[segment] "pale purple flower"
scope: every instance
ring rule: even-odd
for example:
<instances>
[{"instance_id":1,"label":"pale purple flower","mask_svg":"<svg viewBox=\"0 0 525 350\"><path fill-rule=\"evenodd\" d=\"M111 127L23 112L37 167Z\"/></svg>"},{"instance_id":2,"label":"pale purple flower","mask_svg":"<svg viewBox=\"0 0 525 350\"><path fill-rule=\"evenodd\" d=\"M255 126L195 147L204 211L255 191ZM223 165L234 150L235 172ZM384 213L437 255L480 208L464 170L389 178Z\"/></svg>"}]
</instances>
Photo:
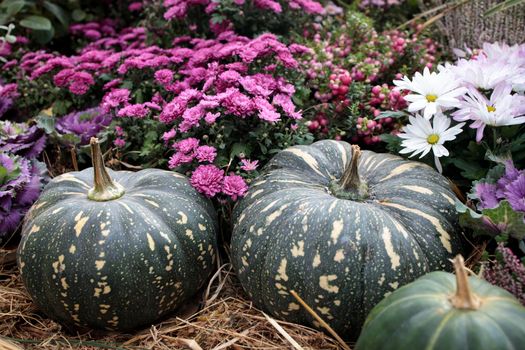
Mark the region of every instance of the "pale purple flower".
<instances>
[{"instance_id":1,"label":"pale purple flower","mask_svg":"<svg viewBox=\"0 0 525 350\"><path fill-rule=\"evenodd\" d=\"M192 185L198 192L202 193L208 197L212 197L221 192L223 181L224 175L224 171L218 168L214 165L201 165L195 169L191 177L190 181Z\"/></svg>"},{"instance_id":2,"label":"pale purple flower","mask_svg":"<svg viewBox=\"0 0 525 350\"><path fill-rule=\"evenodd\" d=\"M516 179L506 186L505 196L512 208L516 211L525 212L525 173L521 173Z\"/></svg>"},{"instance_id":3,"label":"pale purple flower","mask_svg":"<svg viewBox=\"0 0 525 350\"><path fill-rule=\"evenodd\" d=\"M477 183L475 187L475 193L479 200L479 204L478 207L480 210L485 209L489 209L497 207L499 204L499 200L496 195L496 185L488 183Z\"/></svg>"},{"instance_id":4,"label":"pale purple flower","mask_svg":"<svg viewBox=\"0 0 525 350\"><path fill-rule=\"evenodd\" d=\"M222 192L227 195L231 197L234 201L238 199L238 197L243 197L246 193L248 191L248 187L246 183L242 177L238 175L232 173L224 177L223 184Z\"/></svg>"},{"instance_id":5,"label":"pale purple flower","mask_svg":"<svg viewBox=\"0 0 525 350\"><path fill-rule=\"evenodd\" d=\"M483 137L484 130L487 125L496 127L500 126L515 125L525 123L525 115L518 114L522 108L520 95L511 94L512 86L501 84L494 89L489 101L485 96L475 89L470 89L462 102L461 102L457 111L452 114L455 120L460 121L465 121L470 120L474 121L469 127L477 129L476 136L476 141L480 142Z\"/></svg>"},{"instance_id":6,"label":"pale purple flower","mask_svg":"<svg viewBox=\"0 0 525 350\"><path fill-rule=\"evenodd\" d=\"M242 159L241 162L241 169L245 171L253 171L257 169L259 161L257 160L252 161L248 159Z\"/></svg>"}]
</instances>

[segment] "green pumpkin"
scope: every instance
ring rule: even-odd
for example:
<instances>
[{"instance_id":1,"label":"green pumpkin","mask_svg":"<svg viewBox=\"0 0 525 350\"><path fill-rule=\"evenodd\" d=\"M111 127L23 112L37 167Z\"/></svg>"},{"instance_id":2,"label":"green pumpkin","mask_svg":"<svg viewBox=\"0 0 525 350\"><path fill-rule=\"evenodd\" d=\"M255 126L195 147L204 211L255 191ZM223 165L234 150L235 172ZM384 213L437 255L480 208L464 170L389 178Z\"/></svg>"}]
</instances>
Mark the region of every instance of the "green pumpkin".
<instances>
[{"instance_id":1,"label":"green pumpkin","mask_svg":"<svg viewBox=\"0 0 525 350\"><path fill-rule=\"evenodd\" d=\"M194 190L187 178L174 172L152 169L135 172L105 170L98 142L92 139L93 167L79 172L66 173L53 179L46 187L26 218L17 255L18 263L24 284L36 305L50 317L64 324L118 330L125 330L149 324L171 312L201 288L215 268L218 224L213 205Z\"/></svg>"},{"instance_id":2,"label":"green pumpkin","mask_svg":"<svg viewBox=\"0 0 525 350\"><path fill-rule=\"evenodd\" d=\"M506 350L523 349L525 345L525 309L512 294L475 276L467 277L462 256L455 258L456 275L444 272L432 272L394 292L377 305L368 316L356 346L356 350L396 350L415 349L438 350L465 349L486 350Z\"/></svg>"},{"instance_id":3,"label":"green pumpkin","mask_svg":"<svg viewBox=\"0 0 525 350\"><path fill-rule=\"evenodd\" d=\"M241 283L256 305L277 317L299 323L316 324L289 293L293 290L340 334L350 338L357 336L368 312L389 293L430 271L452 268L449 259L461 251L461 241L458 233L454 194L449 187L448 180L423 163L407 161L397 156L363 151L344 142L325 140L306 146L295 146L280 152L268 164L260 177L255 180L247 194L234 209L234 226L232 238L232 260Z\"/></svg>"}]
</instances>

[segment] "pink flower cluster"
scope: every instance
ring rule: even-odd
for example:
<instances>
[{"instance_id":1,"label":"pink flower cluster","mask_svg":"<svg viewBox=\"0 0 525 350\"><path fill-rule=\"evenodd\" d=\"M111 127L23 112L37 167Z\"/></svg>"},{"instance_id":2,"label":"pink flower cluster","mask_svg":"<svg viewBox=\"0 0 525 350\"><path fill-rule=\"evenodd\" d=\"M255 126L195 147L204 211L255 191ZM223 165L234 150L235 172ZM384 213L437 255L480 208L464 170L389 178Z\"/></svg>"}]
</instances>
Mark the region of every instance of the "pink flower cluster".
<instances>
[{"instance_id":1,"label":"pink flower cluster","mask_svg":"<svg viewBox=\"0 0 525 350\"><path fill-rule=\"evenodd\" d=\"M213 39L177 37L171 47L165 48L146 44L144 28L125 29L113 36L104 34L101 38L90 42L77 55L65 56L41 51L25 54L18 63L22 79L47 82L51 81L65 93L69 92L91 104L98 99L102 110L121 118L155 119L170 126L170 130L162 136L165 146L172 144L174 152L167 163L171 169L186 165L200 169L211 169L219 150L195 136L206 132L224 120L230 123L268 123L272 124L284 119L298 119L302 117L292 99L296 88L284 78L286 71L300 68L295 56L311 53L309 49L297 44L288 46L282 43L272 34L264 34L252 40L226 31ZM212 179L210 171L198 170L192 182L208 195L220 192L235 199L244 194L242 178L237 175L222 176L218 192L213 184L207 191L202 190L206 179ZM119 148L127 146L126 135L122 129L117 129L114 145ZM240 165L239 170L249 171L257 168L257 161L249 161ZM93 24L88 24L89 30L103 30Z\"/></svg>"},{"instance_id":2,"label":"pink flower cluster","mask_svg":"<svg viewBox=\"0 0 525 350\"><path fill-rule=\"evenodd\" d=\"M256 116L261 120L269 122L278 122L283 115L295 119L301 119L301 113L297 111L291 98L295 91L294 86L281 77L268 73L249 74L250 66L254 62L274 57L284 68L298 68L298 63L293 56L297 52L301 53L308 52L307 48L297 45L288 47L278 41L273 34L265 34L252 40L228 32L220 35L216 40L188 39L191 48L187 47L188 42L178 41L177 45L169 49L161 49L157 47L148 47L140 50L132 49L121 52L119 64L112 67L122 76L140 71L151 73L162 92L153 96L151 101L135 104L130 103L130 91L122 88L111 88L102 99L102 107L106 110L115 109L118 116L143 118L158 113L158 119L167 124L176 123L178 132L186 132L195 127L215 123L219 117L228 115L243 118ZM107 61L102 62L102 67L111 67L114 58L110 54ZM274 70L275 66L268 65L268 72Z\"/></svg>"},{"instance_id":3,"label":"pink flower cluster","mask_svg":"<svg viewBox=\"0 0 525 350\"><path fill-rule=\"evenodd\" d=\"M512 250L500 244L496 250L496 254L497 260L484 269L483 276L487 281L508 291L514 295L524 306L525 304L525 267L518 257L512 252Z\"/></svg>"},{"instance_id":4,"label":"pink flower cluster","mask_svg":"<svg viewBox=\"0 0 525 350\"><path fill-rule=\"evenodd\" d=\"M168 165L171 170L183 164L193 162L191 161L195 160L200 163L213 163L217 155L217 151L215 147L210 146L206 145L201 146L199 145L200 141L195 138L188 138L179 141L173 144L173 148L177 151L175 154L170 157Z\"/></svg>"},{"instance_id":5,"label":"pink flower cluster","mask_svg":"<svg viewBox=\"0 0 525 350\"><path fill-rule=\"evenodd\" d=\"M409 33L396 30L380 33L357 19L355 23L350 21L341 25L337 22L331 26L324 27L319 23L314 23L311 29L305 30L304 35L310 39L316 53L303 63L316 99L320 102L317 112L308 124L309 130L324 137L339 139L345 138L355 143L359 142L369 145L380 143L380 134L397 132L397 125L392 118L373 120L384 110L396 111L405 109L407 105L402 95L391 83L392 77L400 75L399 69L414 69L418 67L432 67L435 61L436 45L432 40L420 38L417 34L409 35ZM352 134L347 133L348 126L340 123L349 114L349 108L353 108L353 114L358 113L351 122L356 126ZM413 62L405 62L409 57Z\"/></svg>"},{"instance_id":6,"label":"pink flower cluster","mask_svg":"<svg viewBox=\"0 0 525 350\"><path fill-rule=\"evenodd\" d=\"M242 177L232 173L228 175L224 176L224 171L213 165L201 165L196 168L191 177L190 182L198 191L209 197L213 197L218 194L222 193L230 197L234 200L244 196L248 190L248 186Z\"/></svg>"},{"instance_id":7,"label":"pink flower cluster","mask_svg":"<svg viewBox=\"0 0 525 350\"><path fill-rule=\"evenodd\" d=\"M310 14L321 14L323 11L323 7L319 2L312 0L284 0L280 1L272 0L235 0L234 5L241 6L248 2L252 2L255 7L260 9L269 10L275 13L280 13L284 11L281 3L285 4L289 9L296 10L302 10ZM167 9L164 15L165 20L180 19L186 18L188 11L191 7L200 6L204 7L205 13L210 14L214 13L219 5L219 1L207 0L164 0L163 6Z\"/></svg>"}]
</instances>

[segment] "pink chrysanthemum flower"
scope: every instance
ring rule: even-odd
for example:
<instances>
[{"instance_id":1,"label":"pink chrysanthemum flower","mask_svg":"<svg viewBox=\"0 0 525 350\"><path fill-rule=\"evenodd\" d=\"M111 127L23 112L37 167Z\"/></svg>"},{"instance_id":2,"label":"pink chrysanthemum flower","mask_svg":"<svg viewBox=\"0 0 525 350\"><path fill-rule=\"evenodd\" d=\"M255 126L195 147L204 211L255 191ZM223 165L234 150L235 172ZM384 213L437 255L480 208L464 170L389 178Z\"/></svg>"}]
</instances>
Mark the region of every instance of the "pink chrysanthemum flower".
<instances>
[{"instance_id":1,"label":"pink chrysanthemum flower","mask_svg":"<svg viewBox=\"0 0 525 350\"><path fill-rule=\"evenodd\" d=\"M242 197L247 193L248 187L246 183L242 177L238 175L232 173L229 175L224 177L223 187L222 192L227 195L231 197L234 201L238 199L238 197Z\"/></svg>"},{"instance_id":2,"label":"pink chrysanthemum flower","mask_svg":"<svg viewBox=\"0 0 525 350\"><path fill-rule=\"evenodd\" d=\"M213 165L201 165L196 168L191 177L190 181L192 185L198 192L202 193L208 197L212 197L221 192L224 175L224 171L220 169Z\"/></svg>"}]
</instances>

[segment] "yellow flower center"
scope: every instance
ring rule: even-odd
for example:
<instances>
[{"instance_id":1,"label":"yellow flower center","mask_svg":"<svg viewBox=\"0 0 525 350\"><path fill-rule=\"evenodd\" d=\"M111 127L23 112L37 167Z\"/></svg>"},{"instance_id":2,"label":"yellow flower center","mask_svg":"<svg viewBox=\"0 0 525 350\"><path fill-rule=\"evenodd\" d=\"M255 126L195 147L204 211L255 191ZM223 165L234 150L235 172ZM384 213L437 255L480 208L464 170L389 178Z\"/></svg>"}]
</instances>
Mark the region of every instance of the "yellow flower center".
<instances>
[{"instance_id":1,"label":"yellow flower center","mask_svg":"<svg viewBox=\"0 0 525 350\"><path fill-rule=\"evenodd\" d=\"M432 134L427 137L427 142L432 145L436 144L439 140L439 135L435 134Z\"/></svg>"},{"instance_id":2,"label":"yellow flower center","mask_svg":"<svg viewBox=\"0 0 525 350\"><path fill-rule=\"evenodd\" d=\"M496 110L497 109L493 106L489 105L487 105L487 111L490 112L495 112Z\"/></svg>"},{"instance_id":3,"label":"yellow flower center","mask_svg":"<svg viewBox=\"0 0 525 350\"><path fill-rule=\"evenodd\" d=\"M432 94L427 94L426 97L427 101L430 102L434 102L436 101L438 97L436 95Z\"/></svg>"}]
</instances>

